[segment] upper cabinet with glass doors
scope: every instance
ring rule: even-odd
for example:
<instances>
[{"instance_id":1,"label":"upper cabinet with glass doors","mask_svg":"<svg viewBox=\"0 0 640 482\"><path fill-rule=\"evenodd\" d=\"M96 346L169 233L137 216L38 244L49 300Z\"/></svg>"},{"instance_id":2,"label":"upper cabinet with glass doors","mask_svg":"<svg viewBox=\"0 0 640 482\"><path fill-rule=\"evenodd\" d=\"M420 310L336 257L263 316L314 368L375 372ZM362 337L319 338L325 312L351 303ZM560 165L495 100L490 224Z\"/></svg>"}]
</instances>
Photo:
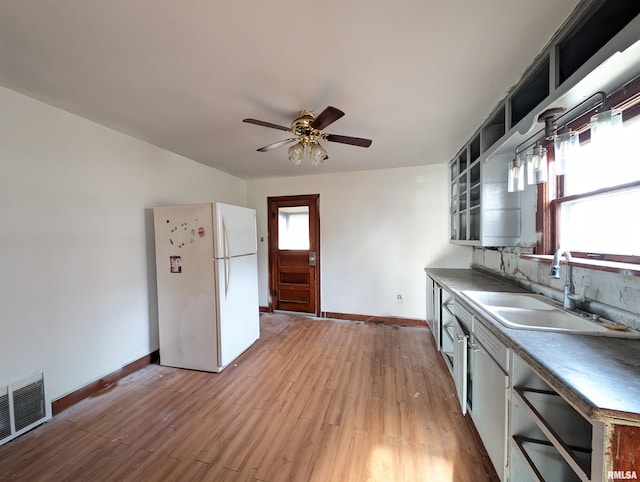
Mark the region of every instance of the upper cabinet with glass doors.
<instances>
[{"instance_id":1,"label":"upper cabinet with glass doors","mask_svg":"<svg viewBox=\"0 0 640 482\"><path fill-rule=\"evenodd\" d=\"M480 173L481 167L479 159L480 141L479 137L462 150L458 157L450 162L451 196L450 225L451 229L451 240L465 242L478 242L480 238L480 210L481 194Z\"/></svg>"},{"instance_id":2,"label":"upper cabinet with glass doors","mask_svg":"<svg viewBox=\"0 0 640 482\"><path fill-rule=\"evenodd\" d=\"M488 161L482 154L498 140L505 133L505 108L500 108L493 115L490 122L484 126L450 164L450 182L451 203L450 214L450 240L458 244L489 246L514 246L520 241L520 199L516 196L507 195L506 176L503 172L503 161L494 159Z\"/></svg>"},{"instance_id":3,"label":"upper cabinet with glass doors","mask_svg":"<svg viewBox=\"0 0 640 482\"><path fill-rule=\"evenodd\" d=\"M640 1L602 0L582 0L571 16L556 33L547 46L532 62L520 81L513 87L450 163L450 238L453 243L486 246L512 246L531 243L531 232L536 233L521 217L522 206L535 209L535 199L521 198L531 194L507 193L507 165L513 160L516 147L544 125L538 123L538 115L552 106L570 109L596 91L602 91L608 94L619 89L640 74Z\"/></svg>"}]
</instances>

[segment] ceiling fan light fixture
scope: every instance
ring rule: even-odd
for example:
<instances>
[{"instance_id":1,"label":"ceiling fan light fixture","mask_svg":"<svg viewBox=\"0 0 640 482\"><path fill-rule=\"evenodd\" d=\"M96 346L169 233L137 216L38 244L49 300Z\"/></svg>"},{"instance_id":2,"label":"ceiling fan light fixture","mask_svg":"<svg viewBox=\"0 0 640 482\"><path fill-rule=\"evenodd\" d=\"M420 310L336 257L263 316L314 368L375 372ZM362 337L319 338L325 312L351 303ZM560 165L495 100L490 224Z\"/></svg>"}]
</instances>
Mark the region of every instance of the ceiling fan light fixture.
<instances>
[{"instance_id":1,"label":"ceiling fan light fixture","mask_svg":"<svg viewBox=\"0 0 640 482\"><path fill-rule=\"evenodd\" d=\"M291 146L288 150L288 158L291 163L295 165L301 165L304 153L305 148L301 141Z\"/></svg>"},{"instance_id":2,"label":"ceiling fan light fixture","mask_svg":"<svg viewBox=\"0 0 640 482\"><path fill-rule=\"evenodd\" d=\"M311 164L314 166L317 166L323 163L328 157L326 150L318 143L316 142L310 149Z\"/></svg>"}]
</instances>

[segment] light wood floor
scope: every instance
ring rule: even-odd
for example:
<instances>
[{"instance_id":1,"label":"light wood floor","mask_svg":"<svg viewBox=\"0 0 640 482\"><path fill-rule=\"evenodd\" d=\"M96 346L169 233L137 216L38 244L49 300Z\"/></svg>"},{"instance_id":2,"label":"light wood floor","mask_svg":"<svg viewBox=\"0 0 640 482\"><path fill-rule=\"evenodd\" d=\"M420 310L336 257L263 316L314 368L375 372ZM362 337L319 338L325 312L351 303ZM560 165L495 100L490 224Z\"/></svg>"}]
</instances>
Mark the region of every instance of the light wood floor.
<instances>
[{"instance_id":1,"label":"light wood floor","mask_svg":"<svg viewBox=\"0 0 640 482\"><path fill-rule=\"evenodd\" d=\"M215 374L150 365L56 416L52 421L0 447L0 480L51 481L169 481L381 481L477 482L498 480L483 449L478 446L469 421L460 414L451 379L427 329L343 321L307 319L288 315L265 314L261 316L262 338L222 373Z\"/></svg>"}]
</instances>

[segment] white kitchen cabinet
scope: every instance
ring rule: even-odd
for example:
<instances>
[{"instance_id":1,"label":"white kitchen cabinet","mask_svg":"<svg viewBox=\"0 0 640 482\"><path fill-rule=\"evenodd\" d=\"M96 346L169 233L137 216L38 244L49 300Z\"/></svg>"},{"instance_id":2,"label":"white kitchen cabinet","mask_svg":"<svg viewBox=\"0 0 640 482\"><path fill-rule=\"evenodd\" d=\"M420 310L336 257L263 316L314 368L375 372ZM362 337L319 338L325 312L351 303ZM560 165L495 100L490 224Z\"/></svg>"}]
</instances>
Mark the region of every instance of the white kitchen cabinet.
<instances>
[{"instance_id":1,"label":"white kitchen cabinet","mask_svg":"<svg viewBox=\"0 0 640 482\"><path fill-rule=\"evenodd\" d=\"M454 379L456 391L463 415L467 412L468 390L468 343L471 324L468 320L466 327L464 323L464 316L462 322L457 317L457 307L453 294L435 282L432 287L433 305L432 331L438 348L441 352L446 364Z\"/></svg>"},{"instance_id":2,"label":"white kitchen cabinet","mask_svg":"<svg viewBox=\"0 0 640 482\"><path fill-rule=\"evenodd\" d=\"M510 480L515 481L592 481L601 480L604 428L601 422L590 421L555 391L525 362L519 357L513 356L512 375L510 442Z\"/></svg>"},{"instance_id":3,"label":"white kitchen cabinet","mask_svg":"<svg viewBox=\"0 0 640 482\"><path fill-rule=\"evenodd\" d=\"M576 385L566 381L573 376L572 368L566 364L566 359L555 362L556 346L548 353L538 347L528 347L516 338L521 331L502 328L464 295L464 289L482 290L494 286L495 280L466 270L432 270L426 272L442 290L441 310L448 335L443 335L443 354L453 377L455 356L454 341L456 334L467 335L467 411L501 480L513 482L566 481L599 482L606 480L638 479L637 459L640 446L640 426L636 410L620 409L633 401L629 399L609 399L615 409L590 404L594 386L584 387L589 381L582 380ZM620 384L634 383L635 378L618 378L618 369L626 370L637 361L632 354L629 366L626 360L616 360L604 370L597 368L598 358L592 363L597 377L592 381L600 386L605 374ZM584 350L583 335L565 336L568 350ZM458 391L462 390L460 371L456 370Z\"/></svg>"},{"instance_id":4,"label":"white kitchen cabinet","mask_svg":"<svg viewBox=\"0 0 640 482\"><path fill-rule=\"evenodd\" d=\"M505 166L508 161L499 155L483 161L474 157L480 153L473 146L480 143L480 135L450 163L450 241L461 244L488 246L516 246L520 239L520 193L508 193ZM500 114L504 116L504 109Z\"/></svg>"},{"instance_id":5,"label":"white kitchen cabinet","mask_svg":"<svg viewBox=\"0 0 640 482\"><path fill-rule=\"evenodd\" d=\"M457 394L462 413L466 415L467 409L467 375L468 361L467 357L468 353L468 334L458 319L454 317L453 323L454 339L453 375Z\"/></svg>"},{"instance_id":6,"label":"white kitchen cabinet","mask_svg":"<svg viewBox=\"0 0 640 482\"><path fill-rule=\"evenodd\" d=\"M434 338L437 349L441 350L441 295L442 289L439 284L432 279L428 277L429 292L427 298L428 299L427 306L427 320L431 331Z\"/></svg>"},{"instance_id":7,"label":"white kitchen cabinet","mask_svg":"<svg viewBox=\"0 0 640 482\"><path fill-rule=\"evenodd\" d=\"M451 240L466 244L476 244L480 241L481 201L481 164L478 158L480 151L480 136L478 135L469 145L464 148L455 159L450 162L450 224Z\"/></svg>"},{"instance_id":8,"label":"white kitchen cabinet","mask_svg":"<svg viewBox=\"0 0 640 482\"><path fill-rule=\"evenodd\" d=\"M507 357L508 349L490 334L484 334L479 338L476 334L483 326L476 322L472 344L473 369L472 400L472 408L471 415L475 426L493 465L501 481L506 480L508 410L509 406L509 375L494 358L491 353L499 353L498 357ZM484 344L493 345L486 348ZM488 344L485 340L490 340Z\"/></svg>"},{"instance_id":9,"label":"white kitchen cabinet","mask_svg":"<svg viewBox=\"0 0 640 482\"><path fill-rule=\"evenodd\" d=\"M453 375L454 366L455 342L455 327L454 300L453 294L446 289L442 288L440 292L440 314L441 318L440 323L441 328L440 335L441 344L440 349L447 366Z\"/></svg>"}]
</instances>

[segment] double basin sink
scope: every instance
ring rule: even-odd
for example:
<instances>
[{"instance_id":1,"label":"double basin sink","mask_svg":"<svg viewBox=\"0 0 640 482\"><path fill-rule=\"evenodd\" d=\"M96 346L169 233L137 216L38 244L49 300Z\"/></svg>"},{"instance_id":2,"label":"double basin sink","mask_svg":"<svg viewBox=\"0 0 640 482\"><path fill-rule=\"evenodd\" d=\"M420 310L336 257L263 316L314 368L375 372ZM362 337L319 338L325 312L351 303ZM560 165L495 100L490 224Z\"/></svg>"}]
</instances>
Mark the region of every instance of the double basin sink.
<instances>
[{"instance_id":1,"label":"double basin sink","mask_svg":"<svg viewBox=\"0 0 640 482\"><path fill-rule=\"evenodd\" d=\"M490 314L503 325L509 328L602 336L632 338L640 338L640 332L634 331L613 322L596 320L589 315L566 311L552 301L540 295L525 293L497 292L484 291L461 291L464 296Z\"/></svg>"}]
</instances>

